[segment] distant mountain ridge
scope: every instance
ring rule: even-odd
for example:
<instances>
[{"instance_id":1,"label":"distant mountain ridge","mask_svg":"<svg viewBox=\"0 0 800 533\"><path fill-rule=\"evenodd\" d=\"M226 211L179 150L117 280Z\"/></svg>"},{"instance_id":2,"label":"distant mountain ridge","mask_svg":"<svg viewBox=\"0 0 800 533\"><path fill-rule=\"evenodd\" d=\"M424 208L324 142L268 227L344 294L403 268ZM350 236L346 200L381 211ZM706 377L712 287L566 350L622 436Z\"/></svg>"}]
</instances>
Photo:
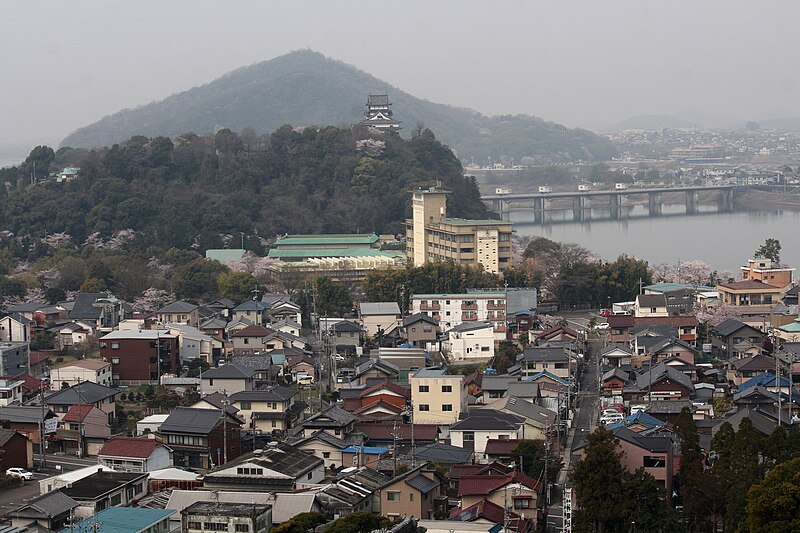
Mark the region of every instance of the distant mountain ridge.
<instances>
[{"instance_id":1,"label":"distant mountain ridge","mask_svg":"<svg viewBox=\"0 0 800 533\"><path fill-rule=\"evenodd\" d=\"M124 141L135 135L153 136L162 135L173 137L187 132L204 133L225 127L237 132L250 127L259 133L271 132L286 123L296 127L316 125L348 126L362 119L367 93L389 93L396 119L403 122L403 136L407 137L419 121L432 130L441 141L447 144L461 157L482 161L514 158L517 163L526 156L545 163L581 160L598 161L618 155L610 140L583 129L572 129L528 115L486 116L474 110L454 107L417 98L352 66L303 49L267 61L237 69L211 82L137 108L123 110L75 131L62 141L62 146L81 147L101 147Z\"/></svg>"}]
</instances>

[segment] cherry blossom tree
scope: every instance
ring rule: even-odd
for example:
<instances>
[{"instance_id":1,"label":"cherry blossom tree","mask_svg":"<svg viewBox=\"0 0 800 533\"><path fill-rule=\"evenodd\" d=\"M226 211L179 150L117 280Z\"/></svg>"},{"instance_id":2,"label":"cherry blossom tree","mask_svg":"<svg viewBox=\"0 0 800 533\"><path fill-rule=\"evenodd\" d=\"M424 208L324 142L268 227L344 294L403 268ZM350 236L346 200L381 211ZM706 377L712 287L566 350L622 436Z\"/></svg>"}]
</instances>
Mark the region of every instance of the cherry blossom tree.
<instances>
[{"instance_id":1,"label":"cherry blossom tree","mask_svg":"<svg viewBox=\"0 0 800 533\"><path fill-rule=\"evenodd\" d=\"M714 306L699 307L695 309L695 315L698 321L708 326L714 327L730 319L737 320L741 320L742 316L734 307L724 304L712 305Z\"/></svg>"},{"instance_id":2,"label":"cherry blossom tree","mask_svg":"<svg viewBox=\"0 0 800 533\"><path fill-rule=\"evenodd\" d=\"M383 152L385 148L385 143L386 142L370 138L356 141L355 147L356 151L362 153L366 156L375 158L380 156Z\"/></svg>"},{"instance_id":3,"label":"cherry blossom tree","mask_svg":"<svg viewBox=\"0 0 800 533\"><path fill-rule=\"evenodd\" d=\"M269 267L275 263L275 259L264 257L260 257L248 251L243 255L242 259L226 261L223 264L235 272L241 272L248 273L257 278L264 278L269 272Z\"/></svg>"},{"instance_id":4,"label":"cherry blossom tree","mask_svg":"<svg viewBox=\"0 0 800 533\"><path fill-rule=\"evenodd\" d=\"M46 289L58 286L59 282L61 279L61 274L58 268L54 267L49 267L49 268L41 270L36 274L37 278L42 286Z\"/></svg>"},{"instance_id":5,"label":"cherry blossom tree","mask_svg":"<svg viewBox=\"0 0 800 533\"><path fill-rule=\"evenodd\" d=\"M54 248L67 247L72 247L72 237L68 234L64 232L58 233L51 233L42 238L41 242L46 245Z\"/></svg>"},{"instance_id":6,"label":"cherry blossom tree","mask_svg":"<svg viewBox=\"0 0 800 533\"><path fill-rule=\"evenodd\" d=\"M142 312L148 312L157 310L176 300L175 294L164 290L151 287L144 291L141 296L134 299L131 305L135 311Z\"/></svg>"}]
</instances>

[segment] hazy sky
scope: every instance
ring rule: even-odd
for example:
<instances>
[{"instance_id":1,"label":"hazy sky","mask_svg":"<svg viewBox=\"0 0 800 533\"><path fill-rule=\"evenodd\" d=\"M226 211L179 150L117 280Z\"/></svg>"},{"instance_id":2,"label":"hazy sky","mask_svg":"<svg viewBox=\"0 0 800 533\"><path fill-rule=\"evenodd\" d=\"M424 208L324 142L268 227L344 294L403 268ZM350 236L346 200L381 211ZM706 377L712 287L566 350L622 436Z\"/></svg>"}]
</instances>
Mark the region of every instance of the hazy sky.
<instances>
[{"instance_id":1,"label":"hazy sky","mask_svg":"<svg viewBox=\"0 0 800 533\"><path fill-rule=\"evenodd\" d=\"M71 131L125 107L141 105L206 82L232 69L307 47L356 66L415 95L433 101L471 107L485 113L529 113L572 126L599 127L639 114L721 114L743 119L800 115L800 70L795 62L800 48L799 1L649 1L645 0L469 1L257 1L23 1L0 1L0 144L57 143Z\"/></svg>"}]
</instances>

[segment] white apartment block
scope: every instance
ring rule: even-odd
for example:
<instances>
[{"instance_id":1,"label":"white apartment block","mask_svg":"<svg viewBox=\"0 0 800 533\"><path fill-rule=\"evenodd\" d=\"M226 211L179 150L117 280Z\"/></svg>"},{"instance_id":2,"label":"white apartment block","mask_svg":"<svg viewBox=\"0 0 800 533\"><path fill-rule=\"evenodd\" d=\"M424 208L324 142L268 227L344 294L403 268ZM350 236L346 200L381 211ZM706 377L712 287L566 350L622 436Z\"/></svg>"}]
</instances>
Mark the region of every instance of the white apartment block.
<instances>
[{"instance_id":1,"label":"white apartment block","mask_svg":"<svg viewBox=\"0 0 800 533\"><path fill-rule=\"evenodd\" d=\"M448 339L442 343L442 350L449 353L454 363L476 363L487 362L493 358L495 353L495 336L492 324L488 322L476 321L478 322L466 322L447 331Z\"/></svg>"},{"instance_id":2,"label":"white apartment block","mask_svg":"<svg viewBox=\"0 0 800 533\"><path fill-rule=\"evenodd\" d=\"M505 340L506 334L506 295L502 292L473 292L462 294L422 294L412 296L410 314L423 313L438 320L443 331L447 331L464 323L482 321L492 323L495 340Z\"/></svg>"}]
</instances>

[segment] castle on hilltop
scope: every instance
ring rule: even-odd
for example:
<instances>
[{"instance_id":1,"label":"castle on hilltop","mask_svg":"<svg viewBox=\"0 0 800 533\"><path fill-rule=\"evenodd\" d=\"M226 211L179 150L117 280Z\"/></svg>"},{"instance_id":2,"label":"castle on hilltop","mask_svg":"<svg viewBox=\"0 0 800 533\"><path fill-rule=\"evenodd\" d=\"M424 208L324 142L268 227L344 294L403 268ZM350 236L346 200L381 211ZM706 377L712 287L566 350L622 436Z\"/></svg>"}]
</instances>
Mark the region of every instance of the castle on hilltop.
<instances>
[{"instance_id":1,"label":"castle on hilltop","mask_svg":"<svg viewBox=\"0 0 800 533\"><path fill-rule=\"evenodd\" d=\"M401 122L393 119L393 113L390 107L392 105L387 94L369 94L366 106L367 110L364 115L364 119L357 124L361 126L365 126L387 131L399 132L401 128L400 126Z\"/></svg>"}]
</instances>

